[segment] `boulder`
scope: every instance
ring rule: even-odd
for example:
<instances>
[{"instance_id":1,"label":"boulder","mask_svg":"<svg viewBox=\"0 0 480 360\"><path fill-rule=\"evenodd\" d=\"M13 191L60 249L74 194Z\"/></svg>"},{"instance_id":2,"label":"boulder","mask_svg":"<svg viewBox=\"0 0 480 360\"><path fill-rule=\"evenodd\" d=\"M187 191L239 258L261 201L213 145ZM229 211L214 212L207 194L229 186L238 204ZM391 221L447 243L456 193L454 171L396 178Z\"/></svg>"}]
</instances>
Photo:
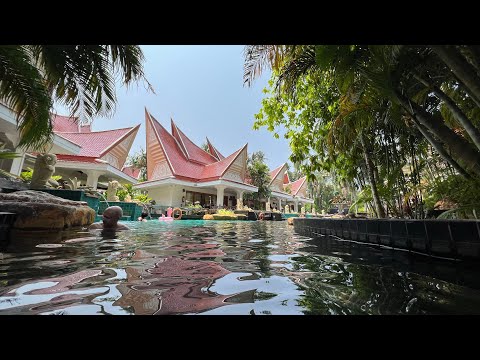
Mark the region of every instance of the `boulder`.
<instances>
[{"instance_id":1,"label":"boulder","mask_svg":"<svg viewBox=\"0 0 480 360\"><path fill-rule=\"evenodd\" d=\"M26 229L30 230L45 229L66 229L72 227L87 226L94 222L95 216L95 211L88 206L86 202L67 200L41 191L26 190L28 191L19 191L12 193L0 193L0 208L3 211L12 212L17 214L13 227L17 229Z\"/></svg>"}]
</instances>

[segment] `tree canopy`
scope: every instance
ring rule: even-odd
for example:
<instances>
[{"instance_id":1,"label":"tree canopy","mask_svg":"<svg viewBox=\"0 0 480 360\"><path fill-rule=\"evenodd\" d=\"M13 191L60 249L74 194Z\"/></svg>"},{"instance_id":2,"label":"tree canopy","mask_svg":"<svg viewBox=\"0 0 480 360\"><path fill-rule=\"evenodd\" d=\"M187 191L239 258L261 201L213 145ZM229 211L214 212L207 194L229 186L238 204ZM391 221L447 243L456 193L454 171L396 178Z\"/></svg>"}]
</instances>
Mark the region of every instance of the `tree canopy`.
<instances>
[{"instance_id":1,"label":"tree canopy","mask_svg":"<svg viewBox=\"0 0 480 360\"><path fill-rule=\"evenodd\" d=\"M140 79L145 79L143 70L144 54L138 45L0 45L0 100L16 112L18 125L21 135L20 146L40 149L52 139L52 126L50 112L55 100L71 109L71 116L79 116L81 121L91 119L95 116L110 116L114 113L116 98L115 81L119 76L123 84L128 85Z\"/></svg>"}]
</instances>

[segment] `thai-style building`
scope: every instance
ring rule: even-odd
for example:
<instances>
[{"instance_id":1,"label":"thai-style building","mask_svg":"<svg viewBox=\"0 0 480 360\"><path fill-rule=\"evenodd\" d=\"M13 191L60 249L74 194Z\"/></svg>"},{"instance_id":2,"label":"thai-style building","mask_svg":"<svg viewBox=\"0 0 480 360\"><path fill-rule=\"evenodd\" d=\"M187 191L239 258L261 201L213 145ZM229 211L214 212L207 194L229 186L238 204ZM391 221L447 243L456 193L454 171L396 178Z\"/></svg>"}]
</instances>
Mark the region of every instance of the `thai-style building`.
<instances>
[{"instance_id":1,"label":"thai-style building","mask_svg":"<svg viewBox=\"0 0 480 360\"><path fill-rule=\"evenodd\" d=\"M257 192L258 188L246 182L247 164L247 144L228 156L223 156L207 138L207 143L210 153L193 143L178 127L171 119L171 133L145 109L147 169L147 181L134 185L137 190L148 190L149 195L158 205L178 207L196 203L206 207L243 207L242 199L244 192Z\"/></svg>"},{"instance_id":2,"label":"thai-style building","mask_svg":"<svg viewBox=\"0 0 480 360\"><path fill-rule=\"evenodd\" d=\"M57 155L57 161L55 168L55 175L61 175L64 179L76 177L80 183L96 189L98 182L107 182L115 179L121 183L136 183L137 179L128 173L122 171L128 154L138 131L140 124L133 127L103 131L92 131L90 125L80 125L77 118L52 114L53 140L48 151ZM0 164L0 168L18 176L24 170L34 167L37 149L24 149L16 148L20 140L15 113L11 109L0 103L0 144L6 149L14 150L21 156L12 160L5 160Z\"/></svg>"},{"instance_id":3,"label":"thai-style building","mask_svg":"<svg viewBox=\"0 0 480 360\"><path fill-rule=\"evenodd\" d=\"M271 190L271 194L269 199L265 202L270 205L270 208L276 208L281 211L284 211L285 205L289 206L291 212L299 212L300 210L299 206L303 206L308 203L313 205L314 201L307 196L307 184L306 177L303 177L295 181L291 182L288 175L287 168L287 163L285 163L270 172L270 176L271 180L269 185Z\"/></svg>"}]
</instances>

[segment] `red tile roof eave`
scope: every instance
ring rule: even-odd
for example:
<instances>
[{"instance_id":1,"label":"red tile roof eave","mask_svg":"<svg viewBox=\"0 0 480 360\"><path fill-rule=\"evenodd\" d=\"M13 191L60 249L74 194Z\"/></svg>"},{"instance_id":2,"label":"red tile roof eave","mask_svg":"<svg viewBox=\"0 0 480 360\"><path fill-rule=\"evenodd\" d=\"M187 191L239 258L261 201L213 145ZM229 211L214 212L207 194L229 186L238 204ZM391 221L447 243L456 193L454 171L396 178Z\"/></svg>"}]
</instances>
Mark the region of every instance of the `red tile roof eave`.
<instances>
[{"instance_id":1,"label":"red tile roof eave","mask_svg":"<svg viewBox=\"0 0 480 360\"><path fill-rule=\"evenodd\" d=\"M188 159L191 161L193 160L205 165L211 164L212 162L201 161L197 159L192 159L192 157L197 154L192 154L188 153L187 147L184 142L183 139L184 137L192 146L193 144L193 150L198 154L202 154L203 156L207 156L208 160L214 162L218 161L214 156L203 149L197 145L185 134L178 127L174 122L172 118L171 120L171 124L175 126L175 129L178 135L181 140L184 147L188 155ZM198 155L197 158L201 155ZM200 151L200 153L197 152Z\"/></svg>"},{"instance_id":2,"label":"red tile roof eave","mask_svg":"<svg viewBox=\"0 0 480 360\"><path fill-rule=\"evenodd\" d=\"M167 160L167 162L173 175L176 176L176 173L171 162L163 144L157 131L154 123L153 122L154 119L149 112L145 109L145 111L149 118L155 135L158 141ZM157 122L166 132L166 129L157 121Z\"/></svg>"},{"instance_id":3,"label":"red tile roof eave","mask_svg":"<svg viewBox=\"0 0 480 360\"><path fill-rule=\"evenodd\" d=\"M302 178L297 180L292 183L289 184L292 184L298 181L303 179L303 180L300 184L296 191L295 190L295 194L292 195L296 196L298 193L298 192L301 188L305 182L306 181L306 177L304 177Z\"/></svg>"},{"instance_id":4,"label":"red tile roof eave","mask_svg":"<svg viewBox=\"0 0 480 360\"><path fill-rule=\"evenodd\" d=\"M208 137L206 138L208 146L212 148L215 153L216 157L215 155L214 157L218 158L219 161L224 159L226 157L224 156L223 156L209 140Z\"/></svg>"},{"instance_id":5,"label":"red tile roof eave","mask_svg":"<svg viewBox=\"0 0 480 360\"><path fill-rule=\"evenodd\" d=\"M184 143L182 138L179 134L178 129L172 118L171 117L172 135L182 151L187 159L190 159L190 157L187 149ZM180 139L181 143L181 146L180 144L173 133L173 129L175 128L176 133Z\"/></svg>"},{"instance_id":6,"label":"red tile roof eave","mask_svg":"<svg viewBox=\"0 0 480 360\"><path fill-rule=\"evenodd\" d=\"M104 156L107 152L117 145L126 138L130 135L136 130L138 131L139 128L141 124L138 124L134 127L130 128L131 130L126 133L122 136L100 153L100 157ZM117 130L123 130L121 129L114 129ZM126 129L128 128L124 128L122 129Z\"/></svg>"},{"instance_id":7,"label":"red tile roof eave","mask_svg":"<svg viewBox=\"0 0 480 360\"><path fill-rule=\"evenodd\" d=\"M63 133L54 132L54 134L60 137L66 141L77 146L81 148L82 146L78 144L73 141L66 138L61 135Z\"/></svg>"},{"instance_id":8,"label":"red tile roof eave","mask_svg":"<svg viewBox=\"0 0 480 360\"><path fill-rule=\"evenodd\" d=\"M278 175L281 170L286 166L286 163L284 163L284 164L273 170L271 173L274 173L274 176L271 176L271 179L270 184L272 184L275 179ZM282 182L283 184L283 180L282 178Z\"/></svg>"},{"instance_id":9,"label":"red tile roof eave","mask_svg":"<svg viewBox=\"0 0 480 360\"><path fill-rule=\"evenodd\" d=\"M233 163L239 156L247 146L248 144L247 142L238 152L238 153L230 162L224 170L221 175L221 177L223 176Z\"/></svg>"}]
</instances>

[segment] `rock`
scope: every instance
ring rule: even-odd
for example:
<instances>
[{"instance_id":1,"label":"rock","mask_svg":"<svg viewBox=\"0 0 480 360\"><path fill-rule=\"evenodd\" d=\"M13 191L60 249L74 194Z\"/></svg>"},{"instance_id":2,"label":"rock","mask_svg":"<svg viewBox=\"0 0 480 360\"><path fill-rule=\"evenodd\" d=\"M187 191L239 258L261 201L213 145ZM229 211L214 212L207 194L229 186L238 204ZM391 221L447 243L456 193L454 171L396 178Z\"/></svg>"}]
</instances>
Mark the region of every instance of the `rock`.
<instances>
[{"instance_id":1,"label":"rock","mask_svg":"<svg viewBox=\"0 0 480 360\"><path fill-rule=\"evenodd\" d=\"M72 227L87 226L94 222L95 216L95 211L88 206L86 202L68 200L39 191L28 190L26 191L19 191L12 193L0 193L0 209L18 214L13 227L17 229L26 229L30 230L43 229L64 229Z\"/></svg>"},{"instance_id":2,"label":"rock","mask_svg":"<svg viewBox=\"0 0 480 360\"><path fill-rule=\"evenodd\" d=\"M1 178L0 176L0 189L3 189L0 191L5 193L10 192L6 190L26 190L28 189L28 185L23 182L22 180L18 179L9 179Z\"/></svg>"}]
</instances>

